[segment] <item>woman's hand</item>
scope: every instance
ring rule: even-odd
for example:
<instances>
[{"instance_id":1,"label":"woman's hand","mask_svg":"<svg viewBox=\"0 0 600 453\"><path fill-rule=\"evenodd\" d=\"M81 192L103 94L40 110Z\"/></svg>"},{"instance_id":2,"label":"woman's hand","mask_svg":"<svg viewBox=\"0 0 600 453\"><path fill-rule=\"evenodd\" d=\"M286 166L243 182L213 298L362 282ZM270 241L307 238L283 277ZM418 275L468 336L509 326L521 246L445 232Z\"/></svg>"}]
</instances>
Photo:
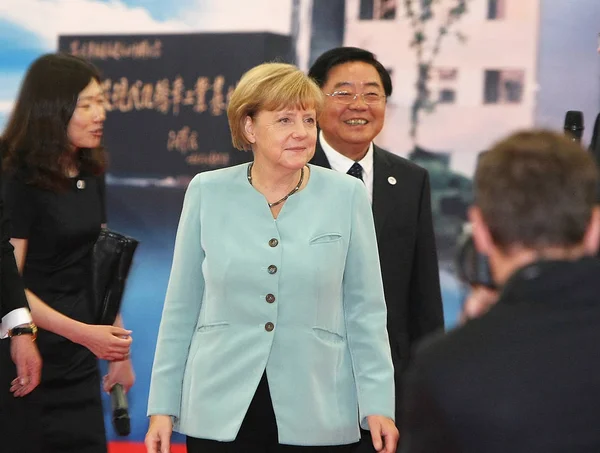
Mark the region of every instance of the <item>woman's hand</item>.
<instances>
[{"instance_id":1,"label":"woman's hand","mask_svg":"<svg viewBox=\"0 0 600 453\"><path fill-rule=\"evenodd\" d=\"M495 305L499 298L499 292L481 285L475 285L472 289L469 295L463 304L462 311L460 315L460 323L462 324L466 323L469 319L473 319L481 316L487 312L491 307Z\"/></svg>"},{"instance_id":2,"label":"woman's hand","mask_svg":"<svg viewBox=\"0 0 600 453\"><path fill-rule=\"evenodd\" d=\"M171 417L167 415L151 415L149 427L145 438L145 442L147 453L170 453L170 443L173 427Z\"/></svg>"},{"instance_id":3,"label":"woman's hand","mask_svg":"<svg viewBox=\"0 0 600 453\"><path fill-rule=\"evenodd\" d=\"M99 358L111 361L121 361L128 358L132 339L130 335L133 332L119 327L100 325L84 325L84 328L75 341L87 348Z\"/></svg>"},{"instance_id":4,"label":"woman's hand","mask_svg":"<svg viewBox=\"0 0 600 453\"><path fill-rule=\"evenodd\" d=\"M21 397L27 395L37 387L40 382L41 377L42 361L38 348L30 335L23 335L19 336L15 336L10 339L11 345L11 355L17 370L17 376L11 383L10 391L17 397Z\"/></svg>"},{"instance_id":5,"label":"woman's hand","mask_svg":"<svg viewBox=\"0 0 600 453\"><path fill-rule=\"evenodd\" d=\"M377 452L386 453L396 453L396 450L399 438L399 432L393 420L387 417L378 415L367 416L367 420L374 448Z\"/></svg>"},{"instance_id":6,"label":"woman's hand","mask_svg":"<svg viewBox=\"0 0 600 453\"><path fill-rule=\"evenodd\" d=\"M135 375L130 358L125 360L109 362L108 369L108 374L103 377L103 388L105 392L109 393L115 384L121 384L126 392L128 392L135 382Z\"/></svg>"}]
</instances>

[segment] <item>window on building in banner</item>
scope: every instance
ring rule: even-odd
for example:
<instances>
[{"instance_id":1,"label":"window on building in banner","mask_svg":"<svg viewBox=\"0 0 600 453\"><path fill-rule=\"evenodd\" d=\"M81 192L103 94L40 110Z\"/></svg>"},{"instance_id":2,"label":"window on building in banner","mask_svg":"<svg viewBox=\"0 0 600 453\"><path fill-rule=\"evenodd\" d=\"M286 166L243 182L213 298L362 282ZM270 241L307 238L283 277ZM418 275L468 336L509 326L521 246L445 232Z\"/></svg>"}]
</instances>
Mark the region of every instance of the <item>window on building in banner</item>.
<instances>
[{"instance_id":1,"label":"window on building in banner","mask_svg":"<svg viewBox=\"0 0 600 453\"><path fill-rule=\"evenodd\" d=\"M456 92L454 90L450 89L441 89L439 93L439 97L438 102L444 104L453 104L455 101L456 96Z\"/></svg>"},{"instance_id":2,"label":"window on building in banner","mask_svg":"<svg viewBox=\"0 0 600 453\"><path fill-rule=\"evenodd\" d=\"M359 18L362 20L392 20L396 18L397 0L360 0L360 9Z\"/></svg>"},{"instance_id":3,"label":"window on building in banner","mask_svg":"<svg viewBox=\"0 0 600 453\"><path fill-rule=\"evenodd\" d=\"M386 71L389 75L392 80L392 86L394 85L393 82L393 77L394 69L390 67L386 67L385 69ZM386 101L388 105L393 105L393 98L385 98L387 99Z\"/></svg>"},{"instance_id":4,"label":"window on building in banner","mask_svg":"<svg viewBox=\"0 0 600 453\"><path fill-rule=\"evenodd\" d=\"M504 19L506 10L506 0L488 0L487 19L492 20Z\"/></svg>"},{"instance_id":5,"label":"window on building in banner","mask_svg":"<svg viewBox=\"0 0 600 453\"><path fill-rule=\"evenodd\" d=\"M452 104L456 102L456 94L458 75L458 70L455 68L434 68L431 74L432 75L431 82L431 88L437 92L437 102L443 104Z\"/></svg>"},{"instance_id":6,"label":"window on building in banner","mask_svg":"<svg viewBox=\"0 0 600 453\"><path fill-rule=\"evenodd\" d=\"M486 70L484 78L484 104L513 104L522 102L524 87L524 70Z\"/></svg>"}]
</instances>

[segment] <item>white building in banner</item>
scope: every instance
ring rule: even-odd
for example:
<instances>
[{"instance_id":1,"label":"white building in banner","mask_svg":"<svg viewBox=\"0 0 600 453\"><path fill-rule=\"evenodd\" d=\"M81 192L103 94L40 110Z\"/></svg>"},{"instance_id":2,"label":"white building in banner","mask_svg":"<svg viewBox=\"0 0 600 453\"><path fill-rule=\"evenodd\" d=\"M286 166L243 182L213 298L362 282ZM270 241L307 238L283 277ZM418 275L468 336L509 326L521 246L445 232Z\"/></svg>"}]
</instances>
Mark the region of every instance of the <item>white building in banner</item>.
<instances>
[{"instance_id":1,"label":"white building in banner","mask_svg":"<svg viewBox=\"0 0 600 453\"><path fill-rule=\"evenodd\" d=\"M472 0L468 3L468 11L442 40L440 53L434 58L430 84L431 99L438 103L431 115L422 111L416 143L426 149L451 154L451 167L467 175L471 174L478 152L489 146L490 142L515 129L530 127L535 124L539 36L540 0ZM417 71L415 50L409 46L415 32L405 14L404 0L346 0L346 27L343 44L372 50L393 75L394 92L389 102L385 128L377 141L382 146L404 156L414 148L409 134L411 106L416 95L415 87ZM444 16L438 13L426 29L428 39L433 42ZM456 0L443 0L440 7L433 11L446 13L448 9L457 4ZM459 31L467 39L462 44L453 31ZM430 54L431 42L426 47L425 55Z\"/></svg>"}]
</instances>

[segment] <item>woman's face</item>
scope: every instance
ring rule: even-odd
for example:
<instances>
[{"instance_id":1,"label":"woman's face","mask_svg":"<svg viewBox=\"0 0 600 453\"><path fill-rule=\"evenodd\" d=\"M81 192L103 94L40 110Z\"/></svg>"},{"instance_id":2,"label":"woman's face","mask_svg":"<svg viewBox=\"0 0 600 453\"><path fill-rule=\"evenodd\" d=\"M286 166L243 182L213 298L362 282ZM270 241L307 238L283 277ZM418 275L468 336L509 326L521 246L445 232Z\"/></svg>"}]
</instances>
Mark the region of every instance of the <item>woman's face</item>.
<instances>
[{"instance_id":1,"label":"woman's face","mask_svg":"<svg viewBox=\"0 0 600 453\"><path fill-rule=\"evenodd\" d=\"M284 108L276 111L262 110L252 118L247 116L245 123L245 130L247 138L252 144L255 161L268 164L273 167L280 167L290 170L295 170L303 167L314 155L317 137L316 118L316 113L315 109Z\"/></svg>"},{"instance_id":2,"label":"woman's face","mask_svg":"<svg viewBox=\"0 0 600 453\"><path fill-rule=\"evenodd\" d=\"M85 89L80 92L74 112L68 124L67 133L69 141L75 150L82 148L95 148L100 145L103 133L103 124L105 120L104 97L103 90L96 80L92 79Z\"/></svg>"}]
</instances>

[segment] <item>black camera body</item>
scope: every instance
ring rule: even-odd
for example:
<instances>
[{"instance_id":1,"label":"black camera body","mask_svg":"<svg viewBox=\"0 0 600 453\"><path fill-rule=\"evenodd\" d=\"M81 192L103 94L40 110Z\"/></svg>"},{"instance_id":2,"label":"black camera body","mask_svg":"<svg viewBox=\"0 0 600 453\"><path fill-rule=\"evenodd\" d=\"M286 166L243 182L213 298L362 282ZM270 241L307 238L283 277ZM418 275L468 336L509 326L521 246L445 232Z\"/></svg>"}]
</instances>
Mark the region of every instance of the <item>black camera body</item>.
<instances>
[{"instance_id":1,"label":"black camera body","mask_svg":"<svg viewBox=\"0 0 600 453\"><path fill-rule=\"evenodd\" d=\"M458 242L456 261L457 272L460 279L464 282L472 286L476 286L480 285L493 289L497 289L492 276L488 258L476 250L471 230L471 225L468 223L463 226L463 232Z\"/></svg>"}]
</instances>

